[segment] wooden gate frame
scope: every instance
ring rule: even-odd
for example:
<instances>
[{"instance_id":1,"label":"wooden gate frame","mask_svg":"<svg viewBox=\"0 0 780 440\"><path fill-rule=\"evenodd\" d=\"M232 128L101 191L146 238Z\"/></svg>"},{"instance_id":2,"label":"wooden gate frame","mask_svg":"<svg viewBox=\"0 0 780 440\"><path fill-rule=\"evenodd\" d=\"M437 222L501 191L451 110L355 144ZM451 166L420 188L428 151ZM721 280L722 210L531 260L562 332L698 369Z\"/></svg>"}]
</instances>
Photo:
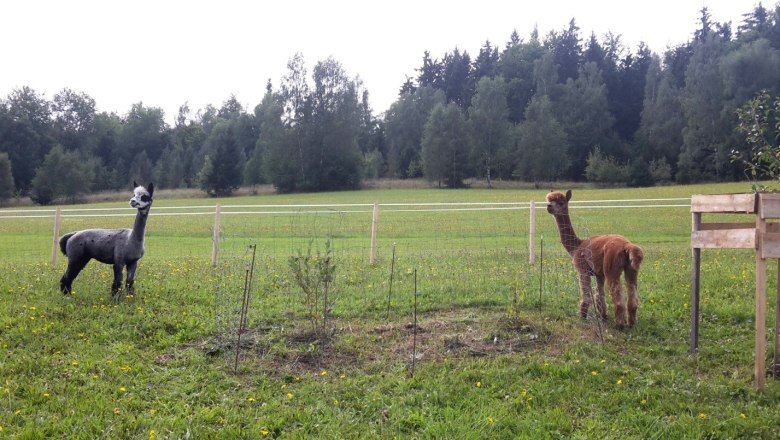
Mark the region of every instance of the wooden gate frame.
<instances>
[{"instance_id":1,"label":"wooden gate frame","mask_svg":"<svg viewBox=\"0 0 780 440\"><path fill-rule=\"evenodd\" d=\"M770 219L780 219L780 194L761 193L743 194L693 195L691 201L692 222L691 243L693 260L692 264L691 329L690 351L694 353L698 351L699 306L701 249L755 249L756 269L755 319L755 351L754 382L756 389L763 389L765 385L766 327L766 259L775 257L780 265L780 223L766 221ZM716 213L755 214L756 218L755 223L702 223L701 218L703 213ZM780 329L780 313L776 313L773 370L773 375L777 378L780 368L778 333ZM778 267L778 276L777 299L780 306L780 266Z\"/></svg>"}]
</instances>

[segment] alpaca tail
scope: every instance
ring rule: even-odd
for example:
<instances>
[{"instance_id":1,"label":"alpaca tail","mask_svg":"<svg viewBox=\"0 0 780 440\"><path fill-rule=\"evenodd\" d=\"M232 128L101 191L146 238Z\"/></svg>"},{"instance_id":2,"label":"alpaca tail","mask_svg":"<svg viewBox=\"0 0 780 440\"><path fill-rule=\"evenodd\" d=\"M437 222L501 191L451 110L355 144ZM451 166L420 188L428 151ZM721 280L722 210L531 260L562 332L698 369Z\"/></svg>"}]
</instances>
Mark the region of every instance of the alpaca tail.
<instances>
[{"instance_id":1,"label":"alpaca tail","mask_svg":"<svg viewBox=\"0 0 780 440\"><path fill-rule=\"evenodd\" d=\"M72 233L69 233L62 236L59 241L59 245L62 253L67 256L66 247L67 242L75 233L76 232Z\"/></svg>"},{"instance_id":2,"label":"alpaca tail","mask_svg":"<svg viewBox=\"0 0 780 440\"><path fill-rule=\"evenodd\" d=\"M626 249L631 267L635 270L638 271L641 264L644 258L644 254L642 249L640 247L633 244L629 244Z\"/></svg>"}]
</instances>

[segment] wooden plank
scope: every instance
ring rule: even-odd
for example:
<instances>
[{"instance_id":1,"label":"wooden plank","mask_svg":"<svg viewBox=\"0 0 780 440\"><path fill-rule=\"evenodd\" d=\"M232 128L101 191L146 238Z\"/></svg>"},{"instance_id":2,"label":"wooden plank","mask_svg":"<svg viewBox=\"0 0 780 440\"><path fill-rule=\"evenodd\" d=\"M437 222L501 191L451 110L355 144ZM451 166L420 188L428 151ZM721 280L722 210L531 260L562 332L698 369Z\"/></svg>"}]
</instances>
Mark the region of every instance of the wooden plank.
<instances>
[{"instance_id":1,"label":"wooden plank","mask_svg":"<svg viewBox=\"0 0 780 440\"><path fill-rule=\"evenodd\" d=\"M761 244L760 249L762 258L780 258L780 233L760 233L761 240Z\"/></svg>"},{"instance_id":2,"label":"wooden plank","mask_svg":"<svg viewBox=\"0 0 780 440\"><path fill-rule=\"evenodd\" d=\"M780 218L780 194L770 193L759 194L759 204L760 206L759 211L762 219L776 219Z\"/></svg>"},{"instance_id":3,"label":"wooden plank","mask_svg":"<svg viewBox=\"0 0 780 440\"><path fill-rule=\"evenodd\" d=\"M693 195L691 199L691 212L697 212L722 213L756 213L756 194L750 194L726 194L704 195Z\"/></svg>"},{"instance_id":4,"label":"wooden plank","mask_svg":"<svg viewBox=\"0 0 780 440\"><path fill-rule=\"evenodd\" d=\"M756 240L756 232L755 228L746 228L744 229L713 230L695 231L692 232L691 241L691 248L705 248L716 249L720 248L733 249L750 249L755 248Z\"/></svg>"},{"instance_id":5,"label":"wooden plank","mask_svg":"<svg viewBox=\"0 0 780 440\"><path fill-rule=\"evenodd\" d=\"M743 229L755 229L755 222L735 223L701 223L699 229L700 230L720 230Z\"/></svg>"}]
</instances>

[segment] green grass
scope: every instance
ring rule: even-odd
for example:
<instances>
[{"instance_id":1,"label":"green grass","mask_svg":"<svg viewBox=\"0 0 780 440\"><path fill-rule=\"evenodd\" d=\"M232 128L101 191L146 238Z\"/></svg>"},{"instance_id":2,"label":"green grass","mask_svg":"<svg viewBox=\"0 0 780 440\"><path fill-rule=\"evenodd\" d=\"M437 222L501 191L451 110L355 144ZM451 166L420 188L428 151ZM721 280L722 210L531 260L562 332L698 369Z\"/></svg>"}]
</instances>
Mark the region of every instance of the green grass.
<instances>
[{"instance_id":1,"label":"green grass","mask_svg":"<svg viewBox=\"0 0 780 440\"><path fill-rule=\"evenodd\" d=\"M74 283L74 296L65 298L56 290L65 261L51 268L52 219L0 220L0 437L27 438L776 438L780 419L780 384L770 378L764 392L752 387L755 275L752 251L703 251L700 354L688 354L690 315L690 212L687 208L572 209L578 233L621 233L645 248L646 258L640 274L639 324L631 330L617 331L610 320L604 328L602 344L597 323L576 318L578 296L571 266L561 248L552 218L541 208L537 213L537 265L528 266L528 211L380 213L378 265L368 265L370 212L224 216L219 267L210 267L212 216L162 216L160 207L198 205L450 202L544 200L544 190L407 190L403 189L227 199L156 200L148 225L147 254L140 263L136 294L113 303L109 295L111 270L92 262ZM286 260L309 245L322 251L326 237L332 237L337 264L333 311L335 335L326 341L309 339L302 294L290 276ZM577 189L573 200L688 197L692 194L745 191L746 183L637 189ZM251 244L257 245L252 302L237 375L233 372L236 316ZM133 217L64 218L62 232L89 227L125 227ZM412 309L415 271L417 275L419 327L414 377L410 365L414 333ZM767 327L773 328L774 301L770 300ZM774 291L775 265L770 263L770 291ZM125 208L125 202L98 205ZM395 268L390 293L390 264Z\"/></svg>"}]
</instances>

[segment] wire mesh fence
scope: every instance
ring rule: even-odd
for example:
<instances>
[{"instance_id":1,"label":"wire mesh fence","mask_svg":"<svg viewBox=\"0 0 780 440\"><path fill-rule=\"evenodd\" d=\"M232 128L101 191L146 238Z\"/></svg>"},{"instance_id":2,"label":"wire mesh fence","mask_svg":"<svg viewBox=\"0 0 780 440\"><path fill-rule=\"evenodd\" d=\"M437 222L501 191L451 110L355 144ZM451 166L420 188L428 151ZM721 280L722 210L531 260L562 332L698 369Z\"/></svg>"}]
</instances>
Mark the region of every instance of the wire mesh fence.
<instances>
[{"instance_id":1,"label":"wire mesh fence","mask_svg":"<svg viewBox=\"0 0 780 440\"><path fill-rule=\"evenodd\" d=\"M559 300L573 306L579 298L576 274L559 240L556 223L538 202L534 213L529 202L510 203L467 203L308 205L223 205L217 222L215 206L153 207L147 224L146 253L138 269L140 283L145 264L185 265L196 268L193 276L214 287L214 292L231 292L215 303L215 311L241 304L234 297L244 278L248 246L254 246L257 262L251 298L262 303L251 319L259 320L278 319L286 314L304 314L301 293L290 274L289 259L310 247L316 252L329 240L337 267L333 284L333 316L350 319L408 316L415 270L420 312L472 307L508 307L518 303L531 307ZM52 287L67 263L57 248L57 234L89 228L131 228L135 210L124 208L62 209L58 214L52 209L0 210L0 263L7 266L28 264L55 269L42 275L52 278ZM572 218L577 234L620 233L645 248L648 255L689 241L688 199L572 201ZM79 278L100 285L109 285L112 274L110 268L87 268ZM659 219L648 227L647 216ZM220 325L231 334L226 322Z\"/></svg>"}]
</instances>

